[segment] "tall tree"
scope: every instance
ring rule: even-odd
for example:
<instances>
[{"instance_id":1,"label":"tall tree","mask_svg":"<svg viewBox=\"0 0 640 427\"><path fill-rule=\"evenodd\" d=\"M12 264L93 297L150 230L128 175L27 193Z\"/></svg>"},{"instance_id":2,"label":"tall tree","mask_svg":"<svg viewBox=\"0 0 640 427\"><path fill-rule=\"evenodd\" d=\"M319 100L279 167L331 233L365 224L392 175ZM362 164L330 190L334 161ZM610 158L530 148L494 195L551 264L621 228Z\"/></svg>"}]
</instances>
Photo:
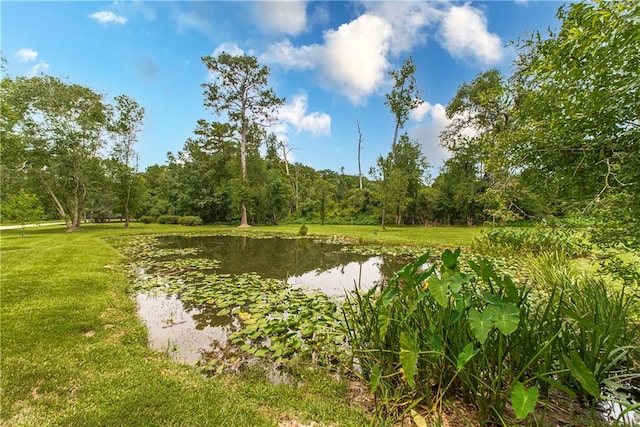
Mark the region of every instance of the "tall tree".
<instances>
[{"instance_id":1,"label":"tall tree","mask_svg":"<svg viewBox=\"0 0 640 427\"><path fill-rule=\"evenodd\" d=\"M362 142L363 142L361 129L359 120L356 120L356 122L358 133L358 165L359 183L359 187L361 191L363 188L363 182L361 166L361 154Z\"/></svg>"},{"instance_id":2,"label":"tall tree","mask_svg":"<svg viewBox=\"0 0 640 427\"><path fill-rule=\"evenodd\" d=\"M386 99L385 104L388 105L395 119L395 126L392 146L396 145L399 130L402 129L407 120L411 111L416 108L423 102L421 98L421 92L417 86L415 75L417 68L413 62L412 57L408 57L403 63L402 67L398 70L393 70L388 73L393 79L394 85L390 93L386 95Z\"/></svg>"},{"instance_id":3,"label":"tall tree","mask_svg":"<svg viewBox=\"0 0 640 427\"><path fill-rule=\"evenodd\" d=\"M75 231L80 227L93 174L99 166L98 153L104 144L103 136L106 122L106 109L101 96L89 88L75 84L69 84L55 77L43 75L30 78L18 77L11 85L6 102L12 112L13 122L11 133L19 136L19 142L14 148L19 149L22 160L22 169L33 174L53 201L58 213L66 222L68 231Z\"/></svg>"},{"instance_id":4,"label":"tall tree","mask_svg":"<svg viewBox=\"0 0 640 427\"><path fill-rule=\"evenodd\" d=\"M125 95L119 95L114 98L115 102L115 106L112 110L111 120L109 125L109 129L114 138L114 143L112 149L112 157L117 161L116 166L116 176L119 182L122 194L123 214L125 220L124 227L128 229L130 220L130 202L134 176L137 171L137 154L134 149L134 145L137 140L137 135L141 130L145 113L145 109L138 104L135 100Z\"/></svg>"},{"instance_id":5,"label":"tall tree","mask_svg":"<svg viewBox=\"0 0 640 427\"><path fill-rule=\"evenodd\" d=\"M202 61L212 75L213 82L203 84L205 99L204 103L205 107L211 108L216 116L223 121L227 121L232 127L232 138L240 143L240 151L241 181L243 186L248 186L247 165L247 145L249 134L253 126L262 128L271 124L275 119L277 109L285 100L277 97L272 89L268 87L269 69L265 66L260 66L256 58L248 55L234 56L223 52L218 57L208 56L203 57ZM248 226L245 190L241 202L241 227Z\"/></svg>"},{"instance_id":6,"label":"tall tree","mask_svg":"<svg viewBox=\"0 0 640 427\"><path fill-rule=\"evenodd\" d=\"M600 1L573 3L559 8L558 17L562 23L559 32L544 39L538 34L520 43L521 51L514 78L520 100L514 120L518 123L510 147L516 157L522 160L519 167L538 172L538 181L557 188L564 200L574 200L575 207L582 208L600 200L608 194L623 192L635 198L636 218L640 217L640 145L640 80L637 75L640 64L640 4L634 0ZM628 230L640 228L628 226Z\"/></svg>"}]
</instances>

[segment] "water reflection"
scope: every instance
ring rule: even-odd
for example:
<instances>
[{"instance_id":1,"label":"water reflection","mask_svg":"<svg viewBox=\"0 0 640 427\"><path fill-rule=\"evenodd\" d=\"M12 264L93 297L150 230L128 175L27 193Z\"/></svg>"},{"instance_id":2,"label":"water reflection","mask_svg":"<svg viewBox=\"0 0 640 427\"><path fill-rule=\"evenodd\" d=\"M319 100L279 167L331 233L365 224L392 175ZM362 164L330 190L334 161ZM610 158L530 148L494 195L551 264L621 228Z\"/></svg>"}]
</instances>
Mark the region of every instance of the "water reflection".
<instances>
[{"instance_id":1,"label":"water reflection","mask_svg":"<svg viewBox=\"0 0 640 427\"><path fill-rule=\"evenodd\" d=\"M174 259L187 260L191 258L215 259L220 263L215 269L215 273L235 275L246 273L256 273L264 278L276 279L295 287L306 288L339 297L356 287L365 290L370 289L374 284L389 278L405 264L405 260L393 257L361 255L345 251L342 244L317 242L306 239L288 239L280 238L258 239L234 236L161 236L158 249L178 249L161 258L167 260ZM137 295L140 316L148 327L150 346L159 351L166 352L177 361L193 364L199 361L203 352L209 352L215 347L225 347L229 333L240 328L240 321L227 310L221 310L213 305L200 302L181 301L175 296L156 296L146 293ZM185 276L184 281L192 280Z\"/></svg>"},{"instance_id":2,"label":"water reflection","mask_svg":"<svg viewBox=\"0 0 640 427\"><path fill-rule=\"evenodd\" d=\"M313 241L306 239L292 239L278 238L260 239L235 236L162 236L160 241L164 248L180 249L197 248L198 254L192 256L220 260L220 265L216 272L223 274L238 274L254 272L265 278L279 279L297 287L307 287L337 296L344 295L345 290L352 290L356 284L362 289L368 289L379 281L389 278L407 262L399 258L380 256L374 257L343 251L344 245L340 244Z\"/></svg>"},{"instance_id":3,"label":"water reflection","mask_svg":"<svg viewBox=\"0 0 640 427\"><path fill-rule=\"evenodd\" d=\"M222 346L226 345L228 333L234 326L231 319L224 325L215 326L203 325L193 318L200 314L197 309L185 310L183 303L174 296L166 296L143 293L137 295L138 311L139 315L147 326L148 330L148 339L150 347L161 352L165 352L175 360L182 363L195 364L200 359L202 351L209 351L212 347L212 343L217 342Z\"/></svg>"}]
</instances>

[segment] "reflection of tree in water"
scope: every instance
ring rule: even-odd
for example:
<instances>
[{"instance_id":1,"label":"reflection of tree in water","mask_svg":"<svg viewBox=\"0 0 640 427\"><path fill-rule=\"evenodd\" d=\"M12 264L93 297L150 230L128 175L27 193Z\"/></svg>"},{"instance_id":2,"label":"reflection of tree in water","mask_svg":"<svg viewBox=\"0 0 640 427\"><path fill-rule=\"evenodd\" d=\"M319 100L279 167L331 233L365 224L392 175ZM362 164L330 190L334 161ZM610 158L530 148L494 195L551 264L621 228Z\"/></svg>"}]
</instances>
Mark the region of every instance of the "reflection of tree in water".
<instances>
[{"instance_id":1,"label":"reflection of tree in water","mask_svg":"<svg viewBox=\"0 0 640 427\"><path fill-rule=\"evenodd\" d=\"M196 303L189 301L183 301L184 310L188 313L190 313L195 310L199 313L191 315L196 325L196 329L201 330L208 326L213 327L225 327L235 331L239 326L238 320L229 314L221 316L216 315L221 310L212 304Z\"/></svg>"},{"instance_id":2,"label":"reflection of tree in water","mask_svg":"<svg viewBox=\"0 0 640 427\"><path fill-rule=\"evenodd\" d=\"M199 253L193 256L216 259L220 261L220 267L217 272L223 274L239 274L253 271L263 277L285 280L292 276L297 276L312 271L322 272L337 267L343 267L351 262L364 263L370 256L351 253L341 251L343 245L337 244L311 241L307 239L285 239L279 238L257 239L235 236L166 236L161 238L163 246L171 248L199 248ZM385 278L391 277L396 270L404 265L403 261L385 257L380 269Z\"/></svg>"}]
</instances>

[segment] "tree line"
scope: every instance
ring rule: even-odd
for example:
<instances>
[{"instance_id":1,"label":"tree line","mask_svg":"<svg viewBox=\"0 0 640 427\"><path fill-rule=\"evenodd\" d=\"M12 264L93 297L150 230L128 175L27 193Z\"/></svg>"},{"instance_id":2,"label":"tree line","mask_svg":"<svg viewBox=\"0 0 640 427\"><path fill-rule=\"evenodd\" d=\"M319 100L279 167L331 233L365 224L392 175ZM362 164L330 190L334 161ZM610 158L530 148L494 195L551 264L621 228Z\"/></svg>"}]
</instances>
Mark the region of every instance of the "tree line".
<instances>
[{"instance_id":1,"label":"tree line","mask_svg":"<svg viewBox=\"0 0 640 427\"><path fill-rule=\"evenodd\" d=\"M98 219L116 216L124 218L169 214L199 216L207 223L265 224L285 221L360 224L461 224L504 223L548 217L585 216L594 212L613 221L619 211L628 219L611 228L623 234L637 221L640 204L640 159L638 73L640 66L640 6L629 0L615 2L573 3L559 8L560 30L545 36L536 33L515 43L519 51L509 76L492 69L461 85L446 109L449 124L439 138L451 154L433 181L425 175L429 165L420 145L438 141L415 141L404 131L409 113L423 102L415 77L418 70L409 56L398 70L389 73L393 86L384 100L394 118L394 135L389 148L363 176L359 158L366 131L357 123L359 139L352 142L360 171L357 176L288 162L286 144L270 131L283 102L269 85L269 70L254 57L223 54L201 58L214 79L203 84L204 106L211 111L211 120L201 119L180 151L168 154L167 163L137 171L135 146L145 109L124 94L109 101L89 88L49 76L2 78L2 202L25 191L36 196L48 214L65 218L70 231L78 228L84 218Z\"/></svg>"}]
</instances>

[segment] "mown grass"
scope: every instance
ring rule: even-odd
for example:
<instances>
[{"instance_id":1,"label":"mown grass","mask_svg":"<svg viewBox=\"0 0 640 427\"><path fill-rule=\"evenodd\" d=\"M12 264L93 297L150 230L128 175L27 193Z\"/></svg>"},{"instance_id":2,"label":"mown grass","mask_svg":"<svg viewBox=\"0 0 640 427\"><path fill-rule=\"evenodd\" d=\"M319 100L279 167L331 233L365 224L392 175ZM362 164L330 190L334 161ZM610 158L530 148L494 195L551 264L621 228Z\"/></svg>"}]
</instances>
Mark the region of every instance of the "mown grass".
<instances>
[{"instance_id":1,"label":"mown grass","mask_svg":"<svg viewBox=\"0 0 640 427\"><path fill-rule=\"evenodd\" d=\"M367 423L364 411L350 407L346 385L320 372L306 373L302 386L272 385L261 375L251 372L237 376L205 380L194 367L176 364L165 355L148 350L146 331L136 316L135 304L128 294L129 282L119 265L125 258L100 238L108 235L167 232L186 232L194 229L177 226L135 225L125 231L121 224L84 225L78 233L67 233L61 225L29 229L26 238L20 238L20 230L6 230L0 235L1 277L0 285L1 307L1 421L3 425L45 426L50 425L107 425L148 426L161 425L262 426L277 425L280 420L316 421L328 424L360 426Z\"/></svg>"}]
</instances>

